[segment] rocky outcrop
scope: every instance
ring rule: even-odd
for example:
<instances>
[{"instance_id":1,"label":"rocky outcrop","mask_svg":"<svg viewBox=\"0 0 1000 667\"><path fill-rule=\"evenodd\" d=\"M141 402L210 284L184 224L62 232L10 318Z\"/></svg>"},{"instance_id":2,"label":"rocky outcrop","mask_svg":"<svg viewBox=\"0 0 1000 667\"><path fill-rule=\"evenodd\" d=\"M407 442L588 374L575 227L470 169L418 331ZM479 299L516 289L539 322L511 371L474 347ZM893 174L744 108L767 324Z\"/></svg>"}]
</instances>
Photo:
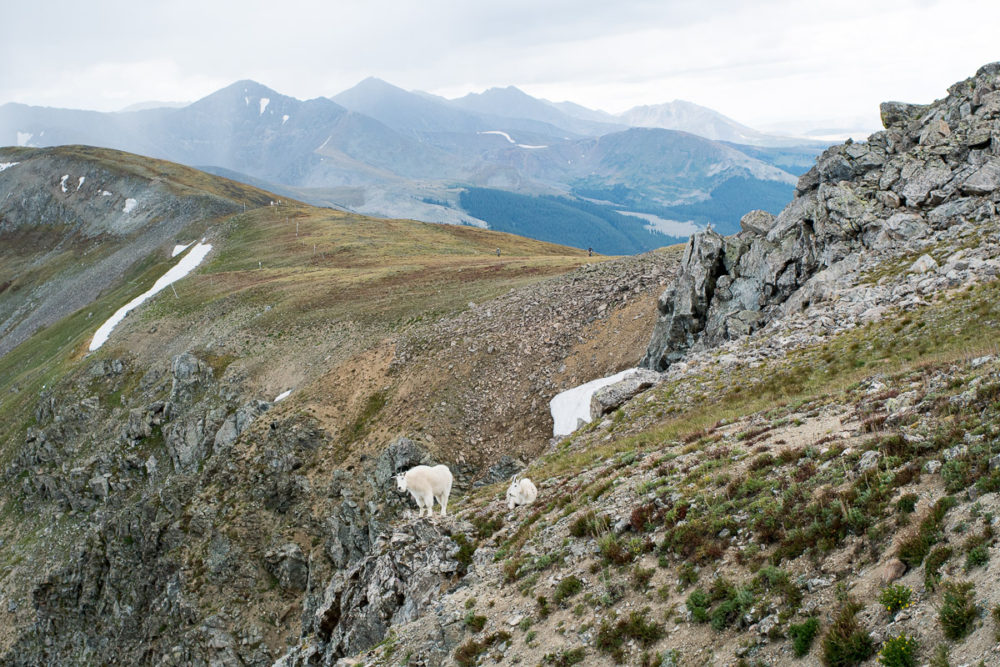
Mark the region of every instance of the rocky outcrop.
<instances>
[{"instance_id":1,"label":"rocky outcrop","mask_svg":"<svg viewBox=\"0 0 1000 667\"><path fill-rule=\"evenodd\" d=\"M602 387L593 393L591 400L590 411L591 421L613 411L638 394L656 385L662 380L662 376L658 373L646 370L637 369L627 378L618 382Z\"/></svg>"},{"instance_id":2,"label":"rocky outcrop","mask_svg":"<svg viewBox=\"0 0 1000 667\"><path fill-rule=\"evenodd\" d=\"M418 519L396 527L390 535L379 539L370 554L345 572L338 573L326 588L323 600L306 630L308 638L275 664L284 667L332 666L341 658L369 648L382 640L389 628L415 620L437 599L461 568L456 556L460 548L446 528L428 520Z\"/></svg>"},{"instance_id":3,"label":"rocky outcrop","mask_svg":"<svg viewBox=\"0 0 1000 667\"><path fill-rule=\"evenodd\" d=\"M739 233L726 239L711 231L695 234L689 241L678 277L658 300L659 318L641 366L663 371L693 349L703 349L750 334L787 309L787 301L806 308L811 300L804 295L822 295L823 290L809 283L857 253L910 244L938 229L994 216L1000 199L1000 62L982 67L974 77L952 86L947 97L927 106L890 102L881 106L884 129L862 143L849 142L826 150L813 168L799 179L794 200L773 220L761 210L744 215Z\"/></svg>"}]
</instances>

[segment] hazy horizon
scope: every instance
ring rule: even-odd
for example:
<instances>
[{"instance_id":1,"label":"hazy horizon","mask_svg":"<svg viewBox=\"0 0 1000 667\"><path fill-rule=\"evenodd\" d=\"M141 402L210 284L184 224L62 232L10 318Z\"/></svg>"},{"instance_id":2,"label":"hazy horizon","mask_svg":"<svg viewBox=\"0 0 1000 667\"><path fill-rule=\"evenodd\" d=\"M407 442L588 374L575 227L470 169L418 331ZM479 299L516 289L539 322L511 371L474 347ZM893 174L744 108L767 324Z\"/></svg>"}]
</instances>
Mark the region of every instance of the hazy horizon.
<instances>
[{"instance_id":1,"label":"hazy horizon","mask_svg":"<svg viewBox=\"0 0 1000 667\"><path fill-rule=\"evenodd\" d=\"M974 1L888 0L873 7L859 1L840 3L835 14L824 8L779 0L749 6L728 0L711 3L631 0L613 6L595 1L464 3L436 0L418 6L394 1L324 3L295 0L278 7L256 0L246 1L236 13L225 3L180 1L166 5L101 0L85 7L61 0L45 5L16 0L8 12L7 35L0 48L7 66L0 72L0 102L110 111L153 100L191 102L241 79L253 79L281 93L301 99L334 95L373 75L401 88L453 98L494 87L514 86L535 97L618 113L638 105L654 105L680 99L702 105L756 129L878 127L878 103L890 99L925 103L944 96L948 85L972 75L981 64L1000 59L992 33L1000 18L1000 7Z\"/></svg>"}]
</instances>

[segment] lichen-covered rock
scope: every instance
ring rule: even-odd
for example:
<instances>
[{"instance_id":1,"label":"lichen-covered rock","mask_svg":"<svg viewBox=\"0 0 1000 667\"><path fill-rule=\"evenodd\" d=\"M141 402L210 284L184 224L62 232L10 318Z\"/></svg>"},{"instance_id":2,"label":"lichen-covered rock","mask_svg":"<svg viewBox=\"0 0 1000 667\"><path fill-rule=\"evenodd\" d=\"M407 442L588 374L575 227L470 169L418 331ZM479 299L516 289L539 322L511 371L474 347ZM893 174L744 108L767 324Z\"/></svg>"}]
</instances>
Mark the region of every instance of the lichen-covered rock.
<instances>
[{"instance_id":1,"label":"lichen-covered rock","mask_svg":"<svg viewBox=\"0 0 1000 667\"><path fill-rule=\"evenodd\" d=\"M742 230L750 231L762 235L766 235L773 226L776 219L774 215L766 211L757 209L747 213L740 219L740 225Z\"/></svg>"},{"instance_id":2,"label":"lichen-covered rock","mask_svg":"<svg viewBox=\"0 0 1000 667\"><path fill-rule=\"evenodd\" d=\"M426 449L411 439L401 436L390 443L377 457L374 469L374 481L377 488L391 490L391 481L396 474L412 467L429 461L429 456Z\"/></svg>"}]
</instances>

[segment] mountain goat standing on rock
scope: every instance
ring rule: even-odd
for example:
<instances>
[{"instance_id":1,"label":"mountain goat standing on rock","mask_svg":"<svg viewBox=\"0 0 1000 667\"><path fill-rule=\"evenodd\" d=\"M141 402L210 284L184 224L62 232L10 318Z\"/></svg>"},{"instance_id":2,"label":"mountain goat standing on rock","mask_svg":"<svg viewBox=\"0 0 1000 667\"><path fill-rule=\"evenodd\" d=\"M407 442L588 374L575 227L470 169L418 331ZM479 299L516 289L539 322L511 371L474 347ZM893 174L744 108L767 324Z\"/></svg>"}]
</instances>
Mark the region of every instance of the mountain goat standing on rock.
<instances>
[{"instance_id":1,"label":"mountain goat standing on rock","mask_svg":"<svg viewBox=\"0 0 1000 667\"><path fill-rule=\"evenodd\" d=\"M506 494L506 499L509 510L513 510L515 506L532 504L537 498L537 489L530 479L527 478L519 479L519 475L515 475L512 479Z\"/></svg>"},{"instance_id":2,"label":"mountain goat standing on rock","mask_svg":"<svg viewBox=\"0 0 1000 667\"><path fill-rule=\"evenodd\" d=\"M397 488L400 492L409 491L419 507L419 515L422 516L426 507L428 517L432 515L433 503L436 498L441 507L441 516L445 516L453 479L452 473L446 465L439 465L432 467L424 465L418 465L396 476Z\"/></svg>"}]
</instances>

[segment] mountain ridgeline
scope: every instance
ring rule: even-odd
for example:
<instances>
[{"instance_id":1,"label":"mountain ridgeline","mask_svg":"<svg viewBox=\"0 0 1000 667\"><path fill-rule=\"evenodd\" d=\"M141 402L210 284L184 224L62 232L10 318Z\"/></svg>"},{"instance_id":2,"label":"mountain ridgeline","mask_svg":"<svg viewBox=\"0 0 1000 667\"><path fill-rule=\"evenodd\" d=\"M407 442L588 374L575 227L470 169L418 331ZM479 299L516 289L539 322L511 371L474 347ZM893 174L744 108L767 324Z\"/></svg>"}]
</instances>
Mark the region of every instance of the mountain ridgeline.
<instances>
[{"instance_id":1,"label":"mountain ridgeline","mask_svg":"<svg viewBox=\"0 0 1000 667\"><path fill-rule=\"evenodd\" d=\"M34 147L79 144L117 149L194 166L310 203L372 215L487 227L499 224L523 234L606 253L639 252L668 244L687 233L663 231L711 225L734 232L738 221L720 192L736 191L736 198L776 213L790 197L796 176L823 146L755 133L710 110L688 104L680 114L642 115L644 128L634 128L629 115L613 116L570 104L555 104L532 97L515 88L495 89L453 100L401 89L374 78L332 97L298 101L252 81L241 81L186 106L105 113L6 104L0 107L0 143ZM536 222L552 213L548 197L579 200L575 205L606 208L604 215L581 217L565 237L556 239ZM617 211L656 215L670 221L636 236L628 220L611 215ZM493 199L492 218L478 217L483 208L466 209L461 202L477 200L478 195L462 195L468 188L501 190ZM626 202L587 195L624 188L630 193ZM494 208L502 200L513 204L506 212ZM504 197L504 191L529 198Z\"/></svg>"},{"instance_id":2,"label":"mountain ridgeline","mask_svg":"<svg viewBox=\"0 0 1000 667\"><path fill-rule=\"evenodd\" d=\"M0 148L0 463L0 664L300 667L484 665L864 665L902 654L897 664L995 664L997 520L1000 506L1000 64L994 62L932 104L883 104L884 131L828 150L796 180L794 198L776 215L758 209L742 215L736 235L701 230L686 243L614 259L491 229L369 217L308 204L182 165L108 149L80 146ZM640 186L675 205L684 183L724 193L728 180L680 155L653 156L652 142L731 159L735 174L765 182L774 165L729 146L662 130L635 128L543 149L514 147L520 175L551 161L582 160L581 174L632 170L619 148L686 169L670 184L639 173ZM576 185L630 205L606 208L556 192L503 193L473 185L421 193L429 207L460 202L495 217L510 207L546 206L555 226L581 219L626 243L666 220L635 217L634 188L594 178ZM447 517L415 518L412 498L397 492L394 476L418 464L443 464L455 475ZM646 371L595 393L572 433L554 438L553 397L641 363ZM219 105L242 107L248 129L275 104L274 137L308 104L237 91ZM102 325L192 255L211 246L198 268L129 312L96 350L89 345ZM348 143L381 122L320 99L310 108L339 117ZM531 477L539 492L536 503L509 510L503 495L514 474ZM176 149L222 156L217 147L193 141ZM775 163L790 156L780 147L754 149ZM136 111L161 119L187 109ZM396 132L397 148L418 141Z\"/></svg>"}]
</instances>

